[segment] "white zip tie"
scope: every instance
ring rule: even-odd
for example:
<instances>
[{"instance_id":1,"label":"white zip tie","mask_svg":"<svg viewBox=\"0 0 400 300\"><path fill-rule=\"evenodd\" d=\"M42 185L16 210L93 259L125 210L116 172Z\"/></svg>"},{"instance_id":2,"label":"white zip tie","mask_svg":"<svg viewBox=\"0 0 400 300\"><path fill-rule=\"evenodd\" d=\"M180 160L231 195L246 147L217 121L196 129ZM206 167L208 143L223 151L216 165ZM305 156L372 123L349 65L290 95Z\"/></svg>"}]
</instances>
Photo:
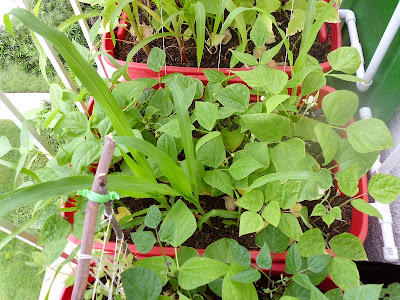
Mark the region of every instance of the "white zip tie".
<instances>
[{"instance_id":1,"label":"white zip tie","mask_svg":"<svg viewBox=\"0 0 400 300\"><path fill-rule=\"evenodd\" d=\"M84 254L80 253L79 255L78 253L78 260L84 259L88 259L92 260L91 259L95 260L95 259L92 255L88 254Z\"/></svg>"}]
</instances>

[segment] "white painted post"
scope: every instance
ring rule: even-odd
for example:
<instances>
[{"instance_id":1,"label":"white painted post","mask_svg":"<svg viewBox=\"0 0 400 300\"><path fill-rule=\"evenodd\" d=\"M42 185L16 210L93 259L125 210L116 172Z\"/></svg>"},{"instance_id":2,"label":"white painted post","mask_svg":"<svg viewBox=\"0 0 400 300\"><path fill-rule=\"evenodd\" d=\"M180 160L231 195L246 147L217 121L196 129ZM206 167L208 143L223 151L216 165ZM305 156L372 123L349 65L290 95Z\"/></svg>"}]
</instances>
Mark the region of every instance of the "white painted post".
<instances>
[{"instance_id":1,"label":"white painted post","mask_svg":"<svg viewBox=\"0 0 400 300\"><path fill-rule=\"evenodd\" d=\"M90 49L94 48L93 47L93 41L90 40L89 29L89 27L85 19L82 19L78 21L85 37L87 43ZM105 78L106 76L103 63L101 60L101 57L95 57L95 62L97 66L97 70L99 74L102 78ZM78 0L70 0L70 3L72 7L75 14L75 15L79 15L83 14L83 12L80 5ZM93 49L97 52L96 48Z\"/></svg>"},{"instance_id":2,"label":"white painted post","mask_svg":"<svg viewBox=\"0 0 400 300\"><path fill-rule=\"evenodd\" d=\"M68 73L65 69L60 59L56 53L52 45L46 40L42 36L35 34L38 40L46 54L48 58L52 64L61 80L67 89L71 89L78 93L78 91L71 79ZM81 102L76 102L76 105L81 112L85 113L85 105ZM30 6L27 0L22 0L24 7L29 10Z\"/></svg>"},{"instance_id":3,"label":"white painted post","mask_svg":"<svg viewBox=\"0 0 400 300\"><path fill-rule=\"evenodd\" d=\"M11 102L1 89L0 91L0 100L10 112L12 119L17 126L21 128L23 122L25 122L31 139L33 140L35 145L37 146L39 150L43 152L49 159L56 155L56 153L50 146L38 133L28 121L24 117L19 111Z\"/></svg>"},{"instance_id":4,"label":"white painted post","mask_svg":"<svg viewBox=\"0 0 400 300\"><path fill-rule=\"evenodd\" d=\"M25 231L23 231L17 235L16 238L40 250L43 250L43 247L37 244L38 240L39 239L35 236ZM18 227L15 225L2 218L0 218L0 230L8 234L9 234L15 231Z\"/></svg>"}]
</instances>

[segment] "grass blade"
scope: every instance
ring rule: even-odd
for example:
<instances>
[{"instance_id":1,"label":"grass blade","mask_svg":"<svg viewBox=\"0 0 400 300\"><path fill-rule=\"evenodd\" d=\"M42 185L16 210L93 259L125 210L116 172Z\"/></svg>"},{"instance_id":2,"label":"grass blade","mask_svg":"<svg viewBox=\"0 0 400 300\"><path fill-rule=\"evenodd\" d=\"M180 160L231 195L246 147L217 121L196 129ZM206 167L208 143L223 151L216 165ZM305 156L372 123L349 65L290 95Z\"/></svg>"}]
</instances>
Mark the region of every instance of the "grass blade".
<instances>
[{"instance_id":1,"label":"grass blade","mask_svg":"<svg viewBox=\"0 0 400 300\"><path fill-rule=\"evenodd\" d=\"M196 35L197 57L197 64L199 68L202 59L204 47L205 39L205 27L206 15L204 6L202 2L198 1L194 5L196 21Z\"/></svg>"},{"instance_id":2,"label":"grass blade","mask_svg":"<svg viewBox=\"0 0 400 300\"><path fill-rule=\"evenodd\" d=\"M188 102L184 100L184 96L182 90L177 83L170 83L169 88L173 96L175 107L177 114L182 141L188 169L192 188L195 197L198 202L197 174L196 174L194 149L192 137L192 126L189 115L187 106L184 104ZM190 102L194 99L190 99Z\"/></svg>"},{"instance_id":3,"label":"grass blade","mask_svg":"<svg viewBox=\"0 0 400 300\"><path fill-rule=\"evenodd\" d=\"M153 160L159 165L162 170L164 174L169 180L173 188L184 196L188 200L193 201L193 197L189 180L185 174L182 169L177 166L172 158L162 151L150 143L141 139L130 137L123 137L115 137L114 139L117 144L122 145L133 148L139 151Z\"/></svg>"}]
</instances>

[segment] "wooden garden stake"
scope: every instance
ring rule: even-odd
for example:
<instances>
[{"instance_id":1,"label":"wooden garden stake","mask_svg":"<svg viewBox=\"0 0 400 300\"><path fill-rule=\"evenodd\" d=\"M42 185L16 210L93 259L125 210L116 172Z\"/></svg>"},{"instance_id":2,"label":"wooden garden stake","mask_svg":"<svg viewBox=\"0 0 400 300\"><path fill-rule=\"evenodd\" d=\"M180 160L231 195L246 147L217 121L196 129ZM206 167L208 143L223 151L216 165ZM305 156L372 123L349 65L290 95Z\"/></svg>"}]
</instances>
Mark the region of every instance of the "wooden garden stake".
<instances>
[{"instance_id":1,"label":"wooden garden stake","mask_svg":"<svg viewBox=\"0 0 400 300\"><path fill-rule=\"evenodd\" d=\"M92 187L92 191L98 194L106 195L108 194L107 181L107 175L115 147L115 141L108 135L105 139L103 151L98 165L94 181ZM100 204L89 200L87 205L82 239L81 246L81 255L91 255L94 241L94 236L99 205ZM91 258L82 258L78 260L78 268L74 287L71 300L82 300L87 286L90 267Z\"/></svg>"}]
</instances>

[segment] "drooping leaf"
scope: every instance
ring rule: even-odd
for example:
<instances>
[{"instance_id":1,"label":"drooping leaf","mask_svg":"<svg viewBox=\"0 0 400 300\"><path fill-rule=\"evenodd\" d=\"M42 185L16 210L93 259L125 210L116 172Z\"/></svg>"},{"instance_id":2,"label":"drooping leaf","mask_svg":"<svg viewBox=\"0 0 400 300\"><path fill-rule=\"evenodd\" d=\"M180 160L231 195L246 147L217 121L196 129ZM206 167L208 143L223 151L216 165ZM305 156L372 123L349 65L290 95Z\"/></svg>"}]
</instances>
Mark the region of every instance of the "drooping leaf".
<instances>
[{"instance_id":1,"label":"drooping leaf","mask_svg":"<svg viewBox=\"0 0 400 300\"><path fill-rule=\"evenodd\" d=\"M345 294L343 299L346 300L351 300L372 299L376 299L381 298L382 284L367 284L358 287L354 287L347 290ZM396 299L396 295L390 295L390 299Z\"/></svg>"},{"instance_id":2,"label":"drooping leaf","mask_svg":"<svg viewBox=\"0 0 400 300\"><path fill-rule=\"evenodd\" d=\"M241 129L239 128L233 131L232 132L224 128L221 131L221 136L225 146L229 151L234 152L236 151L238 147L242 144L243 140L244 140L245 134L241 132L240 133Z\"/></svg>"},{"instance_id":3,"label":"drooping leaf","mask_svg":"<svg viewBox=\"0 0 400 300\"><path fill-rule=\"evenodd\" d=\"M346 130L349 141L351 145L357 152L364 153L368 153L385 149L393 147L393 140L391 134L389 130L383 121L373 118L369 118L371 119L366 119L357 121L350 125Z\"/></svg>"},{"instance_id":4,"label":"drooping leaf","mask_svg":"<svg viewBox=\"0 0 400 300\"><path fill-rule=\"evenodd\" d=\"M260 16L258 16L250 32L250 37L251 39L254 43L257 48L262 48L265 44L267 41L269 37L269 32L266 27L264 23L262 21Z\"/></svg>"},{"instance_id":5,"label":"drooping leaf","mask_svg":"<svg viewBox=\"0 0 400 300\"><path fill-rule=\"evenodd\" d=\"M159 209L156 205L151 205L148 210L145 219L144 224L148 227L154 229L158 226L161 220L161 213Z\"/></svg>"},{"instance_id":6,"label":"drooping leaf","mask_svg":"<svg viewBox=\"0 0 400 300\"><path fill-rule=\"evenodd\" d=\"M339 141L337 153L336 153L334 158L339 165L340 170L344 170L353 165L356 164L358 165L358 178L361 178L371 167L375 162L379 154L379 151L368 153L360 153L354 150L347 139L340 139Z\"/></svg>"},{"instance_id":7,"label":"drooping leaf","mask_svg":"<svg viewBox=\"0 0 400 300\"><path fill-rule=\"evenodd\" d=\"M7 137L5 136L1 136L0 139L0 158L2 157L9 152L12 148L12 147Z\"/></svg>"},{"instance_id":8,"label":"drooping leaf","mask_svg":"<svg viewBox=\"0 0 400 300\"><path fill-rule=\"evenodd\" d=\"M44 245L44 246L48 245L54 241L59 240L63 240L67 238L71 230L71 224L67 221L59 214L54 214L48 218L43 226L38 242L39 245Z\"/></svg>"},{"instance_id":9,"label":"drooping leaf","mask_svg":"<svg viewBox=\"0 0 400 300\"><path fill-rule=\"evenodd\" d=\"M303 232L297 219L294 215L286 213L282 213L280 222L278 227L285 235L294 240L298 241L301 237L303 234Z\"/></svg>"},{"instance_id":10,"label":"drooping leaf","mask_svg":"<svg viewBox=\"0 0 400 300\"><path fill-rule=\"evenodd\" d=\"M319 273L323 271L327 266L330 261L331 257L330 255L314 255L307 258L307 267L311 272L315 273Z\"/></svg>"},{"instance_id":11,"label":"drooping leaf","mask_svg":"<svg viewBox=\"0 0 400 300\"><path fill-rule=\"evenodd\" d=\"M241 115L241 119L245 127L249 129L255 136L263 142L271 143L275 142L279 142L287 133L291 129L291 124L289 119L283 116L273 114L260 113L256 114Z\"/></svg>"},{"instance_id":12,"label":"drooping leaf","mask_svg":"<svg viewBox=\"0 0 400 300\"><path fill-rule=\"evenodd\" d=\"M267 227L260 231L256 236L255 243L260 247L262 247L266 242L271 252L277 252L281 253L285 251L287 248L289 244L290 238L285 235L279 228L280 227L267 226Z\"/></svg>"},{"instance_id":13,"label":"drooping leaf","mask_svg":"<svg viewBox=\"0 0 400 300\"><path fill-rule=\"evenodd\" d=\"M353 47L341 47L329 53L327 57L330 64L334 70L343 72L347 74L354 74L357 70L361 63L361 58L359 53L357 49Z\"/></svg>"},{"instance_id":14,"label":"drooping leaf","mask_svg":"<svg viewBox=\"0 0 400 300\"><path fill-rule=\"evenodd\" d=\"M147 67L151 70L155 72L160 72L162 68L164 65L166 57L166 53L161 49L157 47L153 47L151 50L149 55L147 59Z\"/></svg>"},{"instance_id":15,"label":"drooping leaf","mask_svg":"<svg viewBox=\"0 0 400 300\"><path fill-rule=\"evenodd\" d=\"M237 84L228 85L227 87L217 92L215 96L220 103L225 107L231 108L237 110L235 111L244 112L247 108L250 101L250 91L245 85L237 83Z\"/></svg>"},{"instance_id":16,"label":"drooping leaf","mask_svg":"<svg viewBox=\"0 0 400 300\"><path fill-rule=\"evenodd\" d=\"M358 184L358 166L359 165L355 164L353 166L349 167L342 171L340 171L335 174L335 178L337 179L339 189L342 192L346 195L350 197L351 197L355 196L358 192L359 191Z\"/></svg>"},{"instance_id":17,"label":"drooping leaf","mask_svg":"<svg viewBox=\"0 0 400 300\"><path fill-rule=\"evenodd\" d=\"M261 274L258 270L251 268L248 269L243 271L242 271L232 276L231 281L233 281L244 284L248 284L251 283L256 282L261 278Z\"/></svg>"},{"instance_id":18,"label":"drooping leaf","mask_svg":"<svg viewBox=\"0 0 400 300\"><path fill-rule=\"evenodd\" d=\"M359 274L355 263L348 259L341 257L333 257L328 265L328 272L335 284L345 291L345 292L351 288L359 286Z\"/></svg>"},{"instance_id":19,"label":"drooping leaf","mask_svg":"<svg viewBox=\"0 0 400 300\"><path fill-rule=\"evenodd\" d=\"M300 253L302 257L308 257L316 255L320 255L324 253L325 249L325 241L320 230L316 228L308 230L300 237L298 244Z\"/></svg>"},{"instance_id":20,"label":"drooping leaf","mask_svg":"<svg viewBox=\"0 0 400 300\"><path fill-rule=\"evenodd\" d=\"M353 92L345 90L339 90L328 94L323 98L322 103L322 107L325 115L328 121L331 125L340 126L345 126L353 116L358 108L359 102L358 95Z\"/></svg>"},{"instance_id":21,"label":"drooping leaf","mask_svg":"<svg viewBox=\"0 0 400 300\"><path fill-rule=\"evenodd\" d=\"M351 201L352 206L356 209L363 213L383 219L383 218L380 212L374 207L370 204L366 202L362 199L355 199Z\"/></svg>"},{"instance_id":22,"label":"drooping leaf","mask_svg":"<svg viewBox=\"0 0 400 300\"><path fill-rule=\"evenodd\" d=\"M269 151L267 143L257 142L251 142L246 144L243 150L245 155L251 156L255 159L265 167L268 167L270 163Z\"/></svg>"},{"instance_id":23,"label":"drooping leaf","mask_svg":"<svg viewBox=\"0 0 400 300\"><path fill-rule=\"evenodd\" d=\"M234 275L241 272L245 270L245 267L240 266L236 263L232 263L229 268L229 269L224 278L222 288L222 299L233 299L238 300L257 299L257 293L255 288L253 284L249 283L245 284L236 282L231 280Z\"/></svg>"},{"instance_id":24,"label":"drooping leaf","mask_svg":"<svg viewBox=\"0 0 400 300\"><path fill-rule=\"evenodd\" d=\"M195 218L190 210L184 203L182 200L176 202L168 213L161 225L159 233L160 239L165 242L166 242L174 247L178 247L183 243L195 232L196 228L196 222Z\"/></svg>"},{"instance_id":25,"label":"drooping leaf","mask_svg":"<svg viewBox=\"0 0 400 300\"><path fill-rule=\"evenodd\" d=\"M193 257L198 257L199 255L199 254L196 249L190 247L182 246L178 249L177 256L176 258L180 266L181 266L189 259Z\"/></svg>"},{"instance_id":26,"label":"drooping leaf","mask_svg":"<svg viewBox=\"0 0 400 300\"><path fill-rule=\"evenodd\" d=\"M155 272L147 268L137 267L128 269L121 274L122 281L124 290L128 299L154 300L156 300L160 294L162 290L162 284L161 279L157 276Z\"/></svg>"},{"instance_id":27,"label":"drooping leaf","mask_svg":"<svg viewBox=\"0 0 400 300\"><path fill-rule=\"evenodd\" d=\"M259 267L265 269L270 269L272 265L272 259L268 245L265 241L259 252L256 258L256 262Z\"/></svg>"},{"instance_id":28,"label":"drooping leaf","mask_svg":"<svg viewBox=\"0 0 400 300\"><path fill-rule=\"evenodd\" d=\"M232 183L230 177L224 171L218 170L209 170L211 171L206 171L203 178L205 182L211 186L216 188L232 197L233 197L233 192Z\"/></svg>"},{"instance_id":29,"label":"drooping leaf","mask_svg":"<svg viewBox=\"0 0 400 300\"><path fill-rule=\"evenodd\" d=\"M195 108L194 113L200 125L204 127L206 130L211 131L215 125L218 115L218 105L217 105L207 102L196 101L195 104Z\"/></svg>"},{"instance_id":30,"label":"drooping leaf","mask_svg":"<svg viewBox=\"0 0 400 300\"><path fill-rule=\"evenodd\" d=\"M254 89L263 88L274 94L278 94L282 91L286 84L288 79L288 75L284 72L279 70L273 69L266 66L258 66L252 70L248 71L234 71L234 73L240 77L244 82Z\"/></svg>"},{"instance_id":31,"label":"drooping leaf","mask_svg":"<svg viewBox=\"0 0 400 300\"><path fill-rule=\"evenodd\" d=\"M159 256L155 256L151 257L147 257L134 262L134 269L139 268L143 268L152 270L162 282L162 286L166 285L169 279L169 273L174 273L177 268L175 260L170 257L166 256L167 257Z\"/></svg>"},{"instance_id":32,"label":"drooping leaf","mask_svg":"<svg viewBox=\"0 0 400 300\"><path fill-rule=\"evenodd\" d=\"M214 168L216 168L221 165L224 161L226 157L226 153L221 136L218 136L214 138L207 142L198 149L197 154L197 159L205 165Z\"/></svg>"},{"instance_id":33,"label":"drooping leaf","mask_svg":"<svg viewBox=\"0 0 400 300\"><path fill-rule=\"evenodd\" d=\"M301 139L297 138L293 138L282 142L270 150L270 154L271 160L278 172L287 172L295 170L296 165L303 159L305 158L305 147L304 143Z\"/></svg>"},{"instance_id":34,"label":"drooping leaf","mask_svg":"<svg viewBox=\"0 0 400 300\"><path fill-rule=\"evenodd\" d=\"M183 289L187 290L191 290L203 285L207 284L224 275L228 272L229 266L217 260L212 259L203 257L192 257L185 262L181 267L179 271L178 280L179 284Z\"/></svg>"},{"instance_id":35,"label":"drooping leaf","mask_svg":"<svg viewBox=\"0 0 400 300\"><path fill-rule=\"evenodd\" d=\"M299 250L297 243L293 243L289 248L287 252L286 261L285 272L289 274L293 274L297 273L300 269L302 265L302 262Z\"/></svg>"},{"instance_id":36,"label":"drooping leaf","mask_svg":"<svg viewBox=\"0 0 400 300\"><path fill-rule=\"evenodd\" d=\"M331 162L335 155L337 150L338 145L339 137L335 131L328 125L324 123L320 123L316 125L315 124L314 130L317 137L317 139L321 146L325 160L325 165L329 164Z\"/></svg>"},{"instance_id":37,"label":"drooping leaf","mask_svg":"<svg viewBox=\"0 0 400 300\"><path fill-rule=\"evenodd\" d=\"M207 257L213 259L218 260L227 264L229 264L235 261L235 259L233 255L232 250L233 247L231 246L232 240L226 238L222 238L214 242L207 246L207 247L203 255L203 257Z\"/></svg>"},{"instance_id":38,"label":"drooping leaf","mask_svg":"<svg viewBox=\"0 0 400 300\"><path fill-rule=\"evenodd\" d=\"M281 212L280 207L278 201L271 201L271 202L267 204L262 213L262 217L272 225L276 228L279 224L281 216Z\"/></svg>"},{"instance_id":39,"label":"drooping leaf","mask_svg":"<svg viewBox=\"0 0 400 300\"><path fill-rule=\"evenodd\" d=\"M262 229L264 225L264 221L260 215L254 212L249 211L245 211L247 212L242 213L240 219L239 236L241 236L250 233L255 232Z\"/></svg>"},{"instance_id":40,"label":"drooping leaf","mask_svg":"<svg viewBox=\"0 0 400 300\"><path fill-rule=\"evenodd\" d=\"M357 237L352 234L348 233L343 233L334 237L329 243L330 246L337 256L355 260L368 260L362 243Z\"/></svg>"},{"instance_id":41,"label":"drooping leaf","mask_svg":"<svg viewBox=\"0 0 400 300\"><path fill-rule=\"evenodd\" d=\"M149 231L144 231L140 232L133 232L131 233L131 237L133 242L136 247L137 251L144 254L149 252L153 247L156 242L156 239L153 233Z\"/></svg>"},{"instance_id":42,"label":"drooping leaf","mask_svg":"<svg viewBox=\"0 0 400 300\"><path fill-rule=\"evenodd\" d=\"M255 171L259 169L265 167L257 161L257 160L250 156L246 156L242 158L241 158L233 163L230 168L229 171L233 178L237 180L239 180L248 176Z\"/></svg>"},{"instance_id":43,"label":"drooping leaf","mask_svg":"<svg viewBox=\"0 0 400 300\"><path fill-rule=\"evenodd\" d=\"M290 20L287 30L287 35L293 35L297 33L297 32L301 32L304 28L305 11L301 9L295 9L292 14Z\"/></svg>"},{"instance_id":44,"label":"drooping leaf","mask_svg":"<svg viewBox=\"0 0 400 300\"><path fill-rule=\"evenodd\" d=\"M244 194L240 199L235 202L236 204L237 205L246 209L253 212L256 212L260 211L264 203L264 196L262 192L258 190L254 190L252 191Z\"/></svg>"}]
</instances>

